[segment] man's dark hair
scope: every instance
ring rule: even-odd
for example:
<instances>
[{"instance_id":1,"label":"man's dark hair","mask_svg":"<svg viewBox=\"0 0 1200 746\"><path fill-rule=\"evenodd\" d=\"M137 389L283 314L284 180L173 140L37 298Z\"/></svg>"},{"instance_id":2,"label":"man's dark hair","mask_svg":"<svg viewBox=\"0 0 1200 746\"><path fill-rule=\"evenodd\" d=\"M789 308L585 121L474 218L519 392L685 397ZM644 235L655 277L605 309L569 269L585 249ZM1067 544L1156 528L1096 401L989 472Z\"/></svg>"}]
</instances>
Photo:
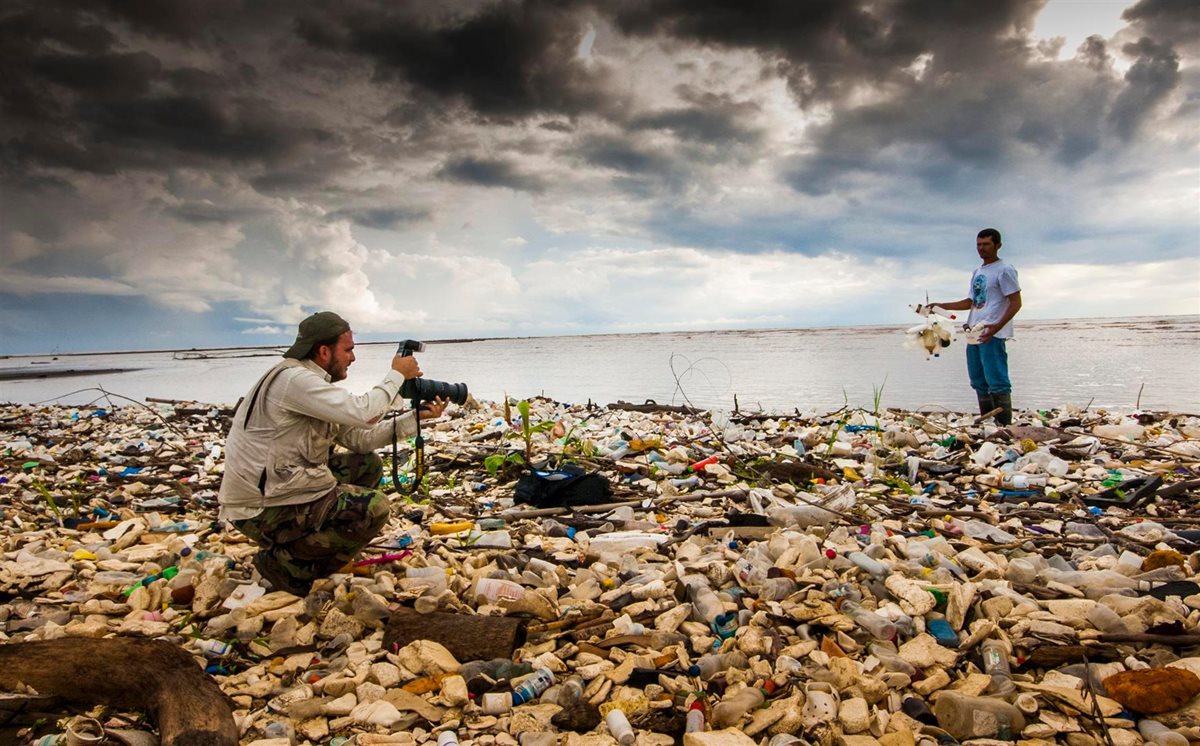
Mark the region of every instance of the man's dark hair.
<instances>
[{"instance_id":1,"label":"man's dark hair","mask_svg":"<svg viewBox=\"0 0 1200 746\"><path fill-rule=\"evenodd\" d=\"M992 228L986 228L977 233L977 238L991 238L996 246L998 247L1002 244L1000 232L996 229Z\"/></svg>"},{"instance_id":2,"label":"man's dark hair","mask_svg":"<svg viewBox=\"0 0 1200 746\"><path fill-rule=\"evenodd\" d=\"M315 359L319 347L323 345L335 348L342 334L338 334L315 342L304 359Z\"/></svg>"}]
</instances>

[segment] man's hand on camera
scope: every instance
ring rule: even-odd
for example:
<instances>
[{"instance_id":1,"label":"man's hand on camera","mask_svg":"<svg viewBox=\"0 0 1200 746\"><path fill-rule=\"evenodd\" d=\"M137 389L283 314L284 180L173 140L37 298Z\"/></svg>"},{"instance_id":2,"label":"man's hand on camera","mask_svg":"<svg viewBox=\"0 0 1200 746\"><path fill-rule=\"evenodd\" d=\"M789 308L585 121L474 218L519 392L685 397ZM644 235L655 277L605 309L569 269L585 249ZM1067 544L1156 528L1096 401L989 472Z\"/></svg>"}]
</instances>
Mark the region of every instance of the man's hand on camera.
<instances>
[{"instance_id":1,"label":"man's hand on camera","mask_svg":"<svg viewBox=\"0 0 1200 746\"><path fill-rule=\"evenodd\" d=\"M441 416L448 405L450 403L448 399L441 397L437 397L436 399L424 402L421 406L419 416L422 421L426 420L435 419Z\"/></svg>"},{"instance_id":2,"label":"man's hand on camera","mask_svg":"<svg viewBox=\"0 0 1200 746\"><path fill-rule=\"evenodd\" d=\"M401 356L397 355L393 357L391 369L403 375L406 380L423 376L416 358L412 356Z\"/></svg>"}]
</instances>

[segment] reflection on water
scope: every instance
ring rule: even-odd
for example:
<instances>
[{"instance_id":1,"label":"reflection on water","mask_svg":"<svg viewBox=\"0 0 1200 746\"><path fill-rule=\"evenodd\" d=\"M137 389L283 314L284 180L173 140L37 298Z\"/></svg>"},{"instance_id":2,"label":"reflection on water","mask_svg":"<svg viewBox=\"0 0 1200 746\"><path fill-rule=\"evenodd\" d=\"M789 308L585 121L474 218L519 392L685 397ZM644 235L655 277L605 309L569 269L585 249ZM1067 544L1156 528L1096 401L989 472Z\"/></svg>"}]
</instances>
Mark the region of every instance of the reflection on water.
<instances>
[{"instance_id":1,"label":"reflection on water","mask_svg":"<svg viewBox=\"0 0 1200 746\"><path fill-rule=\"evenodd\" d=\"M926 360L923 352L907 345L901 327L871 326L843 328L696 332L503 339L429 344L419 360L427 377L466 384L476 397L487 400L542 395L568 402L654 401L730 409L736 396L741 410L828 411L846 404L870 408L879 389L882 407L973 409L974 396L967 383L963 345L957 342L939 358ZM1200 315L1159 318L1033 321L1020 322L1009 352L1015 404L1020 407L1055 407L1068 404L1132 411L1141 392L1141 408L1200 413L1200 378L1194 373L1200 360ZM0 382L0 401L36 402L96 386L141 401L147 396L230 404L242 397L279 351L214 351L200 359L176 359L171 352L19 357L0 360L0 371L38 366L80 369L141 368L126 373ZM359 343L347 388L365 392L385 372L395 345ZM96 390L67 395L62 401L83 404L98 398Z\"/></svg>"}]
</instances>

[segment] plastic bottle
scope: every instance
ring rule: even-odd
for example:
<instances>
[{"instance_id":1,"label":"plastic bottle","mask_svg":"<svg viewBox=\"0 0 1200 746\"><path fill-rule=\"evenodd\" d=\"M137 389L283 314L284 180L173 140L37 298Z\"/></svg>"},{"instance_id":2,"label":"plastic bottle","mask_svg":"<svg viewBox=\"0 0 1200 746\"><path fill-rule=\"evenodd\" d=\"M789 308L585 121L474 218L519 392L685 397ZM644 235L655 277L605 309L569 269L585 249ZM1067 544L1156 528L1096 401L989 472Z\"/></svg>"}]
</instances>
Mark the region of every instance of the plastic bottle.
<instances>
[{"instance_id":1,"label":"plastic bottle","mask_svg":"<svg viewBox=\"0 0 1200 746\"><path fill-rule=\"evenodd\" d=\"M618 708L614 708L608 712L605 718L605 722L610 733L622 746L630 746L635 742L636 736L628 719L624 712Z\"/></svg>"},{"instance_id":2,"label":"plastic bottle","mask_svg":"<svg viewBox=\"0 0 1200 746\"><path fill-rule=\"evenodd\" d=\"M499 692L490 692L482 695L481 700L481 706L485 714L492 715L499 715L509 711L512 707L513 699L511 693Z\"/></svg>"},{"instance_id":3,"label":"plastic bottle","mask_svg":"<svg viewBox=\"0 0 1200 746\"><path fill-rule=\"evenodd\" d=\"M766 569L758 565L743 556L735 562L733 568L733 573L739 584L744 587L753 588L758 587L766 578Z\"/></svg>"},{"instance_id":4,"label":"plastic bottle","mask_svg":"<svg viewBox=\"0 0 1200 746\"><path fill-rule=\"evenodd\" d=\"M687 588L687 594L693 606L693 619L712 625L718 617L724 613L724 606L716 594L707 584L707 579L699 576L690 576L684 580Z\"/></svg>"},{"instance_id":5,"label":"plastic bottle","mask_svg":"<svg viewBox=\"0 0 1200 746\"><path fill-rule=\"evenodd\" d=\"M705 721L702 701L696 700L690 706L686 716L685 725L685 733L700 732L705 731Z\"/></svg>"},{"instance_id":6,"label":"plastic bottle","mask_svg":"<svg viewBox=\"0 0 1200 746\"><path fill-rule=\"evenodd\" d=\"M571 675L561 683L549 688L543 694L541 701L558 705L565 708L579 701L582 697L585 688L581 677L577 675Z\"/></svg>"},{"instance_id":7,"label":"plastic bottle","mask_svg":"<svg viewBox=\"0 0 1200 746\"><path fill-rule=\"evenodd\" d=\"M711 720L714 728L721 729L734 725L748 712L761 706L765 701L765 690L755 687L746 687L727 695L712 708Z\"/></svg>"},{"instance_id":8,"label":"plastic bottle","mask_svg":"<svg viewBox=\"0 0 1200 746\"><path fill-rule=\"evenodd\" d=\"M911 677L915 676L917 671L916 667L906 661L899 655L894 643L887 641L879 641L870 644L868 649L870 654L876 657L887 670L902 673Z\"/></svg>"},{"instance_id":9,"label":"plastic bottle","mask_svg":"<svg viewBox=\"0 0 1200 746\"><path fill-rule=\"evenodd\" d=\"M877 578L885 578L889 573L889 568L883 563L860 551L855 551L847 554L846 557L856 566Z\"/></svg>"},{"instance_id":10,"label":"plastic bottle","mask_svg":"<svg viewBox=\"0 0 1200 746\"><path fill-rule=\"evenodd\" d=\"M991 676L992 681L988 688L987 693L1007 698L1015 692L1015 686L1012 680L1007 650L1001 641L990 639L983 642L981 646L981 652L984 672Z\"/></svg>"},{"instance_id":11,"label":"plastic bottle","mask_svg":"<svg viewBox=\"0 0 1200 746\"><path fill-rule=\"evenodd\" d=\"M479 578L472 589L471 597L484 602L493 604L502 599L516 600L524 597L526 591L524 587L512 581L495 578Z\"/></svg>"},{"instance_id":12,"label":"plastic bottle","mask_svg":"<svg viewBox=\"0 0 1200 746\"><path fill-rule=\"evenodd\" d=\"M447 730L440 733L437 738L437 746L459 746L459 740L456 732L452 730Z\"/></svg>"},{"instance_id":13,"label":"plastic bottle","mask_svg":"<svg viewBox=\"0 0 1200 746\"><path fill-rule=\"evenodd\" d=\"M1151 743L1160 746L1186 746L1189 742L1186 737L1168 728L1160 722L1152 719L1143 719L1138 724L1138 730L1147 743Z\"/></svg>"},{"instance_id":14,"label":"plastic bottle","mask_svg":"<svg viewBox=\"0 0 1200 746\"><path fill-rule=\"evenodd\" d=\"M886 618L862 607L854 601L846 600L841 604L841 611L852 619L861 627L871 634L876 640L889 641L894 640L898 633L896 625Z\"/></svg>"},{"instance_id":15,"label":"plastic bottle","mask_svg":"<svg viewBox=\"0 0 1200 746\"><path fill-rule=\"evenodd\" d=\"M939 695L933 709L939 726L956 738L993 738L1012 740L1019 736L1025 725L1025 718L1019 709L1001 699L986 697L978 697L961 694L952 690L943 690Z\"/></svg>"},{"instance_id":16,"label":"plastic bottle","mask_svg":"<svg viewBox=\"0 0 1200 746\"><path fill-rule=\"evenodd\" d=\"M1130 631L1122 618L1108 606L1098 602L1086 615L1087 620L1102 632L1109 633L1126 634Z\"/></svg>"},{"instance_id":17,"label":"plastic bottle","mask_svg":"<svg viewBox=\"0 0 1200 746\"><path fill-rule=\"evenodd\" d=\"M220 658L228 654L232 648L228 643L220 640L206 639L199 639L195 641L195 648L207 656Z\"/></svg>"},{"instance_id":18,"label":"plastic bottle","mask_svg":"<svg viewBox=\"0 0 1200 746\"><path fill-rule=\"evenodd\" d=\"M759 589L759 598L763 600L781 600L786 598L795 592L798 588L796 581L786 577L779 577L765 579Z\"/></svg>"},{"instance_id":19,"label":"plastic bottle","mask_svg":"<svg viewBox=\"0 0 1200 746\"><path fill-rule=\"evenodd\" d=\"M727 653L717 653L701 656L688 670L689 675L698 676L705 680L709 680L721 672L731 668L744 668L748 666L748 660L745 655L738 651L732 651Z\"/></svg>"},{"instance_id":20,"label":"plastic bottle","mask_svg":"<svg viewBox=\"0 0 1200 746\"><path fill-rule=\"evenodd\" d=\"M1045 487L1048 479L1046 474L1009 473L1000 475L990 474L982 474L977 477L977 481L986 486L1008 489L1021 490Z\"/></svg>"},{"instance_id":21,"label":"plastic bottle","mask_svg":"<svg viewBox=\"0 0 1200 746\"><path fill-rule=\"evenodd\" d=\"M523 680L521 684L513 689L512 696L513 707L536 699L554 683L553 673L548 668L539 668Z\"/></svg>"}]
</instances>

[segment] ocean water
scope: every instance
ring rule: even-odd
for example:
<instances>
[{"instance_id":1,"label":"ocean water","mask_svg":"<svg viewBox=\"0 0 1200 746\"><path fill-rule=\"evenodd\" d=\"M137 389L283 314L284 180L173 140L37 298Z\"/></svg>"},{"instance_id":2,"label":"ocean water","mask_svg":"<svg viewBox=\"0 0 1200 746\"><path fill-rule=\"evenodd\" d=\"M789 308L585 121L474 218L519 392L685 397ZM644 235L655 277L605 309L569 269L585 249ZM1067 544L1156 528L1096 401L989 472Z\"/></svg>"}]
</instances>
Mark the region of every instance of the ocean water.
<instances>
[{"instance_id":1,"label":"ocean water","mask_svg":"<svg viewBox=\"0 0 1200 746\"><path fill-rule=\"evenodd\" d=\"M934 359L909 343L899 326L853 327L524 338L431 343L419 358L425 377L455 383L463 381L477 398L491 401L540 395L571 403L654 402L730 410L737 401L740 411L825 412L846 405L865 408L886 407L974 410L975 399L966 377L964 344L958 340ZM1122 411L1141 409L1200 413L1200 316L1022 321L1008 347L1015 406L1022 409L1073 405ZM201 359L180 359L171 351L0 358L0 402L87 404L106 401L100 390L141 402L147 397L233 404L272 365L283 348L213 351ZM390 343L359 343L345 387L354 392L366 391L385 373L395 346ZM69 370L96 371L115 368L134 369L116 373L90 372L77 376L3 380L9 372Z\"/></svg>"}]
</instances>

